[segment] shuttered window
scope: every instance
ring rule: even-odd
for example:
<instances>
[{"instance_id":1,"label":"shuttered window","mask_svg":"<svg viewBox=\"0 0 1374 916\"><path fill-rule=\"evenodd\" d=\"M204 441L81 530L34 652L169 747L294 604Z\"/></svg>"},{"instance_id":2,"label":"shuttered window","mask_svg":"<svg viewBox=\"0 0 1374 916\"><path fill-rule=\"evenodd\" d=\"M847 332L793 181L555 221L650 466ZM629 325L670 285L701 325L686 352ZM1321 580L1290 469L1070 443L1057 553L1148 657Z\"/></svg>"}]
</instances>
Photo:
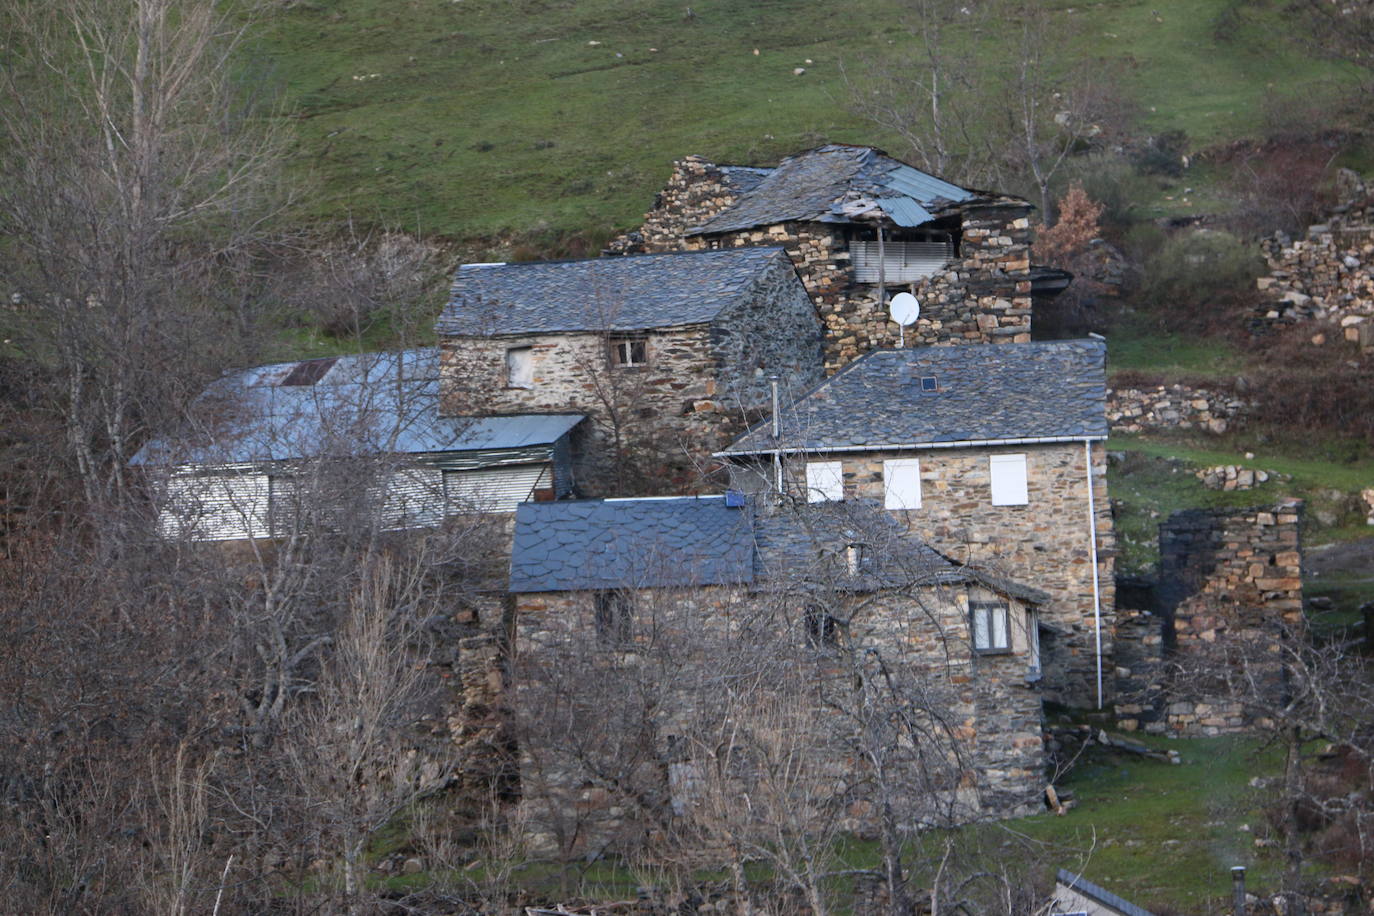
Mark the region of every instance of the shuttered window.
<instances>
[{"instance_id":1,"label":"shuttered window","mask_svg":"<svg viewBox=\"0 0 1374 916\"><path fill-rule=\"evenodd\" d=\"M506 364L507 386L514 388L533 388L532 347L519 347L506 350Z\"/></svg>"},{"instance_id":2,"label":"shuttered window","mask_svg":"<svg viewBox=\"0 0 1374 916\"><path fill-rule=\"evenodd\" d=\"M886 283L899 283L919 280L940 273L954 256L953 244L946 242L917 242L887 241L883 246L883 254L880 259L878 241L850 241L850 249L855 281L863 283L878 283L880 276Z\"/></svg>"},{"instance_id":3,"label":"shuttered window","mask_svg":"<svg viewBox=\"0 0 1374 916\"><path fill-rule=\"evenodd\" d=\"M442 475L445 500L449 512L475 511L480 512L514 512L519 503L532 500L537 490L553 488L552 470L549 464L484 470L445 470Z\"/></svg>"},{"instance_id":4,"label":"shuttered window","mask_svg":"<svg viewBox=\"0 0 1374 916\"><path fill-rule=\"evenodd\" d=\"M892 459L884 461L884 505L887 510L914 510L921 508L921 487L919 461L915 459Z\"/></svg>"},{"instance_id":5,"label":"shuttered window","mask_svg":"<svg viewBox=\"0 0 1374 916\"><path fill-rule=\"evenodd\" d=\"M843 467L841 462L807 462L806 470L807 501L812 503L843 500Z\"/></svg>"},{"instance_id":6,"label":"shuttered window","mask_svg":"<svg viewBox=\"0 0 1374 916\"><path fill-rule=\"evenodd\" d=\"M1025 454L989 456L992 505L1024 505L1028 503L1027 475L1027 463Z\"/></svg>"}]
</instances>

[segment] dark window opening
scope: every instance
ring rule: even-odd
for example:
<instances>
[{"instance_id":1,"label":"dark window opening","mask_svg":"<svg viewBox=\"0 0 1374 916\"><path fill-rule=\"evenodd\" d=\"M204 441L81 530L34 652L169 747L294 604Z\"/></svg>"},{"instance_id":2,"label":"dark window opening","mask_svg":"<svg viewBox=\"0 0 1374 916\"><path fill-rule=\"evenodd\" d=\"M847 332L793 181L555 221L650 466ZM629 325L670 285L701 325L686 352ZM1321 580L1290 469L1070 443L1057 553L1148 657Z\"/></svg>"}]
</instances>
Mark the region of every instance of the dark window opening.
<instances>
[{"instance_id":1,"label":"dark window opening","mask_svg":"<svg viewBox=\"0 0 1374 916\"><path fill-rule=\"evenodd\" d=\"M332 357L298 362L280 382L280 386L312 386L319 382L337 362L337 357Z\"/></svg>"},{"instance_id":2,"label":"dark window opening","mask_svg":"<svg viewBox=\"0 0 1374 916\"><path fill-rule=\"evenodd\" d=\"M633 600L630 594L618 591L600 591L595 594L594 603L595 625L598 637L603 643L618 644L627 642L631 639L632 629Z\"/></svg>"},{"instance_id":3,"label":"dark window opening","mask_svg":"<svg viewBox=\"0 0 1374 916\"><path fill-rule=\"evenodd\" d=\"M805 606L803 621L808 644L816 648L825 648L832 647L838 644L838 633L839 625L835 618L827 613L823 607L814 604Z\"/></svg>"},{"instance_id":4,"label":"dark window opening","mask_svg":"<svg viewBox=\"0 0 1374 916\"><path fill-rule=\"evenodd\" d=\"M641 367L647 365L647 339L642 337L612 337L609 342L611 362L615 367L626 368Z\"/></svg>"}]
</instances>

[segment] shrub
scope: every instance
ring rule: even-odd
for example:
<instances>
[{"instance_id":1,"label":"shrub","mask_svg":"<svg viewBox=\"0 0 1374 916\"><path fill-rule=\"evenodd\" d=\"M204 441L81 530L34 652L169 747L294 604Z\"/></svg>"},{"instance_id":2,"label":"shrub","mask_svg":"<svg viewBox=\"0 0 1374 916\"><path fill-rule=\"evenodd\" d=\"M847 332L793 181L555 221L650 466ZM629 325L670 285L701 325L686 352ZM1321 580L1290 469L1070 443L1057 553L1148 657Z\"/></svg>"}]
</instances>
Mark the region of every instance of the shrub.
<instances>
[{"instance_id":1,"label":"shrub","mask_svg":"<svg viewBox=\"0 0 1374 916\"><path fill-rule=\"evenodd\" d=\"M1171 235L1146 262L1143 269L1143 281L1138 301L1172 329L1198 329L1212 326L1220 319L1237 327L1243 324L1240 314L1255 303L1254 280L1264 271L1264 264L1256 247L1245 243L1228 233L1214 230L1196 230Z\"/></svg>"},{"instance_id":2,"label":"shrub","mask_svg":"<svg viewBox=\"0 0 1374 916\"><path fill-rule=\"evenodd\" d=\"M1186 133L1180 130L1169 130L1150 138L1146 144L1135 152L1134 163L1138 172L1148 175L1153 174L1175 177L1181 175L1183 168L1183 156L1187 150L1188 140Z\"/></svg>"}]
</instances>

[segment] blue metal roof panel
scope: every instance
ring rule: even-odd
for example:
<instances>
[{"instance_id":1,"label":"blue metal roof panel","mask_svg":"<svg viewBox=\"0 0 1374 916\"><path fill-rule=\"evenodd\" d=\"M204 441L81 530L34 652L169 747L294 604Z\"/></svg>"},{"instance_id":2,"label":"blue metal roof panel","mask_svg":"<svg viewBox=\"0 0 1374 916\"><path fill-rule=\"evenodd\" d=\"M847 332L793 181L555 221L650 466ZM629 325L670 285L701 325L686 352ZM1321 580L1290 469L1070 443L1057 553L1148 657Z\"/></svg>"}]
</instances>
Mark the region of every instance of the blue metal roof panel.
<instances>
[{"instance_id":1,"label":"blue metal roof panel","mask_svg":"<svg viewBox=\"0 0 1374 916\"><path fill-rule=\"evenodd\" d=\"M955 203L970 200L977 196L973 192L892 159L897 164L879 180L882 184L903 196L911 198L927 206L940 201Z\"/></svg>"},{"instance_id":2,"label":"blue metal roof panel","mask_svg":"<svg viewBox=\"0 0 1374 916\"><path fill-rule=\"evenodd\" d=\"M921 225L934 219L934 215L913 200L903 197L895 198L882 198L877 201L878 206L899 226L912 227Z\"/></svg>"},{"instance_id":3,"label":"blue metal roof panel","mask_svg":"<svg viewBox=\"0 0 1374 916\"><path fill-rule=\"evenodd\" d=\"M552 444L581 420L581 415L529 415L473 419L439 416L438 348L425 348L395 353L373 353L339 357L313 384L282 384L305 361L256 367L225 375L196 399L196 425L180 435L150 441L130 461L136 465L224 465L300 459L322 455L417 454Z\"/></svg>"}]
</instances>

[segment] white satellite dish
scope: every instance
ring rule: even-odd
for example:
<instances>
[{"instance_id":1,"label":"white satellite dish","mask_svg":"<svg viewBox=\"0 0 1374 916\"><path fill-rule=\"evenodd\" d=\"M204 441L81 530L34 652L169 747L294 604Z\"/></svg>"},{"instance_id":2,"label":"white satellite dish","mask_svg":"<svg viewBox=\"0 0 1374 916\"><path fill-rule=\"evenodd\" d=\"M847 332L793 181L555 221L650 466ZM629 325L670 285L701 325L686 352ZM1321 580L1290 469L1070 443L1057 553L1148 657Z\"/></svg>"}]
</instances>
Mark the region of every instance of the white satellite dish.
<instances>
[{"instance_id":1,"label":"white satellite dish","mask_svg":"<svg viewBox=\"0 0 1374 916\"><path fill-rule=\"evenodd\" d=\"M908 292L901 292L894 296L890 303L890 315L893 321L904 327L909 326L918 320L920 313L920 304L916 297Z\"/></svg>"},{"instance_id":2,"label":"white satellite dish","mask_svg":"<svg viewBox=\"0 0 1374 916\"><path fill-rule=\"evenodd\" d=\"M916 297L908 292L900 292L892 298L889 308L892 320L900 325L900 346L905 349L905 329L917 321L920 314L920 304Z\"/></svg>"}]
</instances>

